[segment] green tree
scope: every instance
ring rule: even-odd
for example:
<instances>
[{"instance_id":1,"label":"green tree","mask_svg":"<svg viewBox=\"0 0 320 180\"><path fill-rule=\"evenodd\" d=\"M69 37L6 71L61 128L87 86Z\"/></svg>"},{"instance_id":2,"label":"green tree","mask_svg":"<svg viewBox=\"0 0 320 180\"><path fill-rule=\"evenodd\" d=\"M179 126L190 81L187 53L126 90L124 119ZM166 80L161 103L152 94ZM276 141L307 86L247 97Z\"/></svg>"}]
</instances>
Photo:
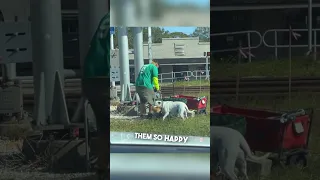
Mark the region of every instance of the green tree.
<instances>
[{"instance_id":1,"label":"green tree","mask_svg":"<svg viewBox=\"0 0 320 180\"><path fill-rule=\"evenodd\" d=\"M163 28L159 27L153 27L151 28L152 36L152 42L155 43L162 43L162 38L178 38L195 37L199 37L200 41L203 42L209 42L210 40L210 28L208 27L200 27L196 28L194 32L190 35L188 35L182 32L173 32L171 33ZM128 34L128 41L129 49L133 49L134 42L133 41L133 28L127 28ZM143 28L143 42L146 43L148 42L148 28L146 27L147 28ZM117 40L118 32L118 28L115 28L114 43L114 47L117 48L118 46L118 38Z\"/></svg>"},{"instance_id":2,"label":"green tree","mask_svg":"<svg viewBox=\"0 0 320 180\"><path fill-rule=\"evenodd\" d=\"M170 32L163 29L165 28L156 27L152 27L151 30L152 38L152 42L155 43L162 43L162 38L164 38L168 37L170 33L168 33ZM146 43L148 42L148 28L143 28L143 42Z\"/></svg>"},{"instance_id":3,"label":"green tree","mask_svg":"<svg viewBox=\"0 0 320 180\"><path fill-rule=\"evenodd\" d=\"M190 35L193 37L199 37L200 42L210 42L210 27L197 27L193 33Z\"/></svg>"},{"instance_id":4,"label":"green tree","mask_svg":"<svg viewBox=\"0 0 320 180\"><path fill-rule=\"evenodd\" d=\"M184 33L180 32L171 32L173 33L169 33L167 38L183 38L190 37L190 36Z\"/></svg>"},{"instance_id":5,"label":"green tree","mask_svg":"<svg viewBox=\"0 0 320 180\"><path fill-rule=\"evenodd\" d=\"M152 42L155 43L160 43L162 42L162 38L169 37L170 37L170 35L169 31L165 31L163 28L157 27L153 27L151 28L152 38ZM133 49L134 42L133 41L133 28L127 28L127 32L129 49ZM143 28L143 42L146 43L148 42L148 28ZM118 46L118 38L117 40L118 32L118 28L115 28L114 41L114 47L117 48Z\"/></svg>"}]
</instances>

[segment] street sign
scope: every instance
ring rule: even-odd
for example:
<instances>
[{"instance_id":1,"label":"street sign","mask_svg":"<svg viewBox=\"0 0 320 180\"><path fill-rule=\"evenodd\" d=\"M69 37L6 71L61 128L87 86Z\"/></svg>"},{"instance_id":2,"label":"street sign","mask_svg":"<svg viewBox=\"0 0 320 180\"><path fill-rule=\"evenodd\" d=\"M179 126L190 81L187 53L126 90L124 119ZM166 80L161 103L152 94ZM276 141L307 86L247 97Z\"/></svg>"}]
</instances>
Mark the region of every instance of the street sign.
<instances>
[{"instance_id":1,"label":"street sign","mask_svg":"<svg viewBox=\"0 0 320 180\"><path fill-rule=\"evenodd\" d=\"M112 82L116 82L120 81L120 68L110 68L110 81Z\"/></svg>"},{"instance_id":2,"label":"street sign","mask_svg":"<svg viewBox=\"0 0 320 180\"><path fill-rule=\"evenodd\" d=\"M32 61L31 34L30 23L28 22L6 22L4 23L0 23L0 64L15 63L33 62Z\"/></svg>"},{"instance_id":3,"label":"street sign","mask_svg":"<svg viewBox=\"0 0 320 180\"><path fill-rule=\"evenodd\" d=\"M110 34L115 34L115 27L110 27Z\"/></svg>"}]
</instances>

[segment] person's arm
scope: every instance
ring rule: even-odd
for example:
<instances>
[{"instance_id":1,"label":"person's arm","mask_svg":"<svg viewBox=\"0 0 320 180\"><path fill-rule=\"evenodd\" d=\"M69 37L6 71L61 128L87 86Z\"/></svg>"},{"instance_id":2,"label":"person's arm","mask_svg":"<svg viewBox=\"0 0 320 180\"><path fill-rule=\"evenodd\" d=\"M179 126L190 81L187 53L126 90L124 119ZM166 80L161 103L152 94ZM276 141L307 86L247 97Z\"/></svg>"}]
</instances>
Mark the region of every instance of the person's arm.
<instances>
[{"instance_id":1,"label":"person's arm","mask_svg":"<svg viewBox=\"0 0 320 180\"><path fill-rule=\"evenodd\" d=\"M160 89L159 83L158 80L158 68L155 66L153 66L152 75L152 80L156 90L159 91Z\"/></svg>"}]
</instances>

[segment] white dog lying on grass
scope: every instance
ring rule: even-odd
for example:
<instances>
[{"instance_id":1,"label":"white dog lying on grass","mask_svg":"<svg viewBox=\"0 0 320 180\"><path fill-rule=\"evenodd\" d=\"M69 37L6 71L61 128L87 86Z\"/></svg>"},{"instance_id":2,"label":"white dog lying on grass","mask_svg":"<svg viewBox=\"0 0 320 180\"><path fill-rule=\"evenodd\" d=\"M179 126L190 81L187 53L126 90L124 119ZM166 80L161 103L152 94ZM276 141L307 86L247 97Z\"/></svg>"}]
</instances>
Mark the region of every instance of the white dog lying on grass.
<instances>
[{"instance_id":1,"label":"white dog lying on grass","mask_svg":"<svg viewBox=\"0 0 320 180\"><path fill-rule=\"evenodd\" d=\"M156 105L154 106L153 107L153 111L157 113L163 112L163 121L169 115L175 115L182 118L183 120L186 118L188 118L188 113L191 114L191 117L194 117L195 113L192 111L190 111L186 104L184 102L176 101L156 101Z\"/></svg>"}]
</instances>

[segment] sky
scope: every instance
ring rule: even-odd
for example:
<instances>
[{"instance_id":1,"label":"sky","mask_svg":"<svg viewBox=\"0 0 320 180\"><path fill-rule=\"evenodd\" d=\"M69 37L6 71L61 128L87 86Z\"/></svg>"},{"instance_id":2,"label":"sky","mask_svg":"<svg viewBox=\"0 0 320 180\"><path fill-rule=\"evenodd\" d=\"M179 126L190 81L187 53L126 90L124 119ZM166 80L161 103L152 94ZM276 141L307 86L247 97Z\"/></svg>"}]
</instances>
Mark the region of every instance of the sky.
<instances>
[{"instance_id":1,"label":"sky","mask_svg":"<svg viewBox=\"0 0 320 180\"><path fill-rule=\"evenodd\" d=\"M182 3L186 3L193 4L196 6L204 7L208 7L209 3L210 5L210 0L164 0L169 4L171 4L178 5ZM182 32L189 35L190 34L192 34L196 28L197 27L162 27L166 30L170 32Z\"/></svg>"},{"instance_id":2,"label":"sky","mask_svg":"<svg viewBox=\"0 0 320 180\"><path fill-rule=\"evenodd\" d=\"M196 28L197 27L163 27L164 29L170 32L182 32L188 35L193 33Z\"/></svg>"}]
</instances>

